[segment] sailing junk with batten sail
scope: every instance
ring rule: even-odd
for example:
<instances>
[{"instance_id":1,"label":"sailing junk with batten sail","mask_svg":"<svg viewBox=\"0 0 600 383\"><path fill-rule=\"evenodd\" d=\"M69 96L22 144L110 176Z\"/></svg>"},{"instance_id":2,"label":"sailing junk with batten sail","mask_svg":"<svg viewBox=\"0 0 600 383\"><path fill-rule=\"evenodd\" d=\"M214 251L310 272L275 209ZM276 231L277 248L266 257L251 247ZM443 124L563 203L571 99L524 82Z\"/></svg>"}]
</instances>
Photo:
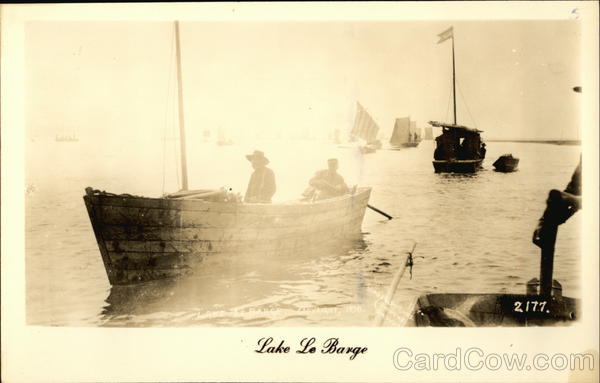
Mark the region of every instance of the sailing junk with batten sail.
<instances>
[{"instance_id":1,"label":"sailing junk with batten sail","mask_svg":"<svg viewBox=\"0 0 600 383\"><path fill-rule=\"evenodd\" d=\"M392 148L413 147L417 147L421 140L421 139L416 127L416 121L411 121L409 117L405 117L401 118L397 118L394 125L394 129L392 135L390 139L390 144Z\"/></svg>"},{"instance_id":2,"label":"sailing junk with batten sail","mask_svg":"<svg viewBox=\"0 0 600 383\"><path fill-rule=\"evenodd\" d=\"M448 123L433 121L428 122L434 127L442 127L442 134L436 138L436 148L434 154L433 164L435 172L462 173L474 173L480 168L485 155L485 145L481 140L480 134L482 131L457 124L456 111L456 85L454 47L454 38L453 26L438 35L440 39L438 44L452 38L453 92L453 109L454 121L452 124Z\"/></svg>"},{"instance_id":3,"label":"sailing junk with batten sail","mask_svg":"<svg viewBox=\"0 0 600 383\"><path fill-rule=\"evenodd\" d=\"M188 191L185 151L185 132L183 122L182 89L179 38L179 25L176 21L175 26L180 134L183 190L162 198L148 198L125 194L117 195L87 187L84 200L109 281L113 285L121 285L177 276L188 273L207 257L224 259L230 256L240 256L245 259L274 255L296 254L308 249L322 249L327 246L338 246L340 242L360 237L363 219L370 195L371 188L355 188L351 194L314 202L294 202L274 204L240 203L235 199L229 199L226 193L206 191Z\"/></svg>"},{"instance_id":4,"label":"sailing junk with batten sail","mask_svg":"<svg viewBox=\"0 0 600 383\"><path fill-rule=\"evenodd\" d=\"M357 102L357 106L354 124L353 128L350 133L351 141L352 142L360 139L366 143L360 148L363 153L371 153L381 148L381 143L377 138L379 128L377 124L361 104Z\"/></svg>"}]
</instances>

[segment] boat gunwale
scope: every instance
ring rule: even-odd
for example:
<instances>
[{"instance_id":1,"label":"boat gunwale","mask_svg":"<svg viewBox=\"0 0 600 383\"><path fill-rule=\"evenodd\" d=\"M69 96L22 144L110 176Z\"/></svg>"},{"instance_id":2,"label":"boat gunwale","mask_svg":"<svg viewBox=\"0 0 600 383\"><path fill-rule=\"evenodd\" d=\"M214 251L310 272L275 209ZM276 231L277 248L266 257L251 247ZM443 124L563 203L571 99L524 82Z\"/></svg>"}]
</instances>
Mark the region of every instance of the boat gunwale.
<instances>
[{"instance_id":1,"label":"boat gunwale","mask_svg":"<svg viewBox=\"0 0 600 383\"><path fill-rule=\"evenodd\" d=\"M447 159L449 160L432 160L433 163L472 163L481 162L484 160L482 159L476 159L458 160L453 160Z\"/></svg>"},{"instance_id":2,"label":"boat gunwale","mask_svg":"<svg viewBox=\"0 0 600 383\"><path fill-rule=\"evenodd\" d=\"M90 202L95 206L114 206L129 207L127 200L144 201L165 202L167 206L154 206L151 208L171 210L190 210L182 205L189 205L202 206L207 208L232 207L231 211L248 210L252 211L256 208L265 208L276 211L279 208L289 208L305 206L318 206L331 205L362 198L369 199L372 187L359 187L355 193L321 200L309 201L296 200L272 203L238 203L209 201L201 199L181 199L161 197L148 197L123 194L119 195L115 194L104 194L95 189L86 195L90 198ZM120 201L125 205L109 203L115 201Z\"/></svg>"}]
</instances>

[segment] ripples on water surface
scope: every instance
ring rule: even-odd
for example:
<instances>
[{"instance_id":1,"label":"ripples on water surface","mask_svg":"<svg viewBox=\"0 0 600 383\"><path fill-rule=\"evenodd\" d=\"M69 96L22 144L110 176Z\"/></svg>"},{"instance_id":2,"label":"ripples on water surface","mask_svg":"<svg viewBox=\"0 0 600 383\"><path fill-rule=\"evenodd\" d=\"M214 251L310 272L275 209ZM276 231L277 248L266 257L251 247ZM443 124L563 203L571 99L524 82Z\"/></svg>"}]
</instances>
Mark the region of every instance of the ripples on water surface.
<instances>
[{"instance_id":1,"label":"ripples on water surface","mask_svg":"<svg viewBox=\"0 0 600 383\"><path fill-rule=\"evenodd\" d=\"M485 169L474 175L434 174L431 163L433 141L425 141L417 148L398 151L383 150L361 157L355 150L314 143L266 142L260 145L220 147L203 143L190 155L190 188L229 186L243 193L251 169L242 155L258 148L265 151L277 176L279 200L291 200L303 190L309 177L333 155L341 159L340 171L349 183L373 186L370 203L396 217L391 222L368 209L363 224L363 239L347 250L324 254L300 254L284 259L256 259L251 268L207 263L198 273L186 278L110 288L82 198L86 185L113 192L157 196L163 192L163 156L145 151L135 152L135 145L105 154L91 143L29 143L27 149L26 246L27 318L29 324L83 326L370 326L374 318L377 299L386 292L396 270L401 266L405 252L417 241L415 264L412 280L405 274L395 295L396 314L405 315L416 295L433 292L497 292L524 293L526 281L539 275L539 250L529 242L532 231L541 213L550 188L565 188L579 160L579 146L489 142ZM579 297L580 213L560 227L556 250L555 276L562 284L565 295ZM519 172L507 174L492 172L492 161L507 151L521 158ZM173 169L167 168L166 191L176 191Z\"/></svg>"}]
</instances>

